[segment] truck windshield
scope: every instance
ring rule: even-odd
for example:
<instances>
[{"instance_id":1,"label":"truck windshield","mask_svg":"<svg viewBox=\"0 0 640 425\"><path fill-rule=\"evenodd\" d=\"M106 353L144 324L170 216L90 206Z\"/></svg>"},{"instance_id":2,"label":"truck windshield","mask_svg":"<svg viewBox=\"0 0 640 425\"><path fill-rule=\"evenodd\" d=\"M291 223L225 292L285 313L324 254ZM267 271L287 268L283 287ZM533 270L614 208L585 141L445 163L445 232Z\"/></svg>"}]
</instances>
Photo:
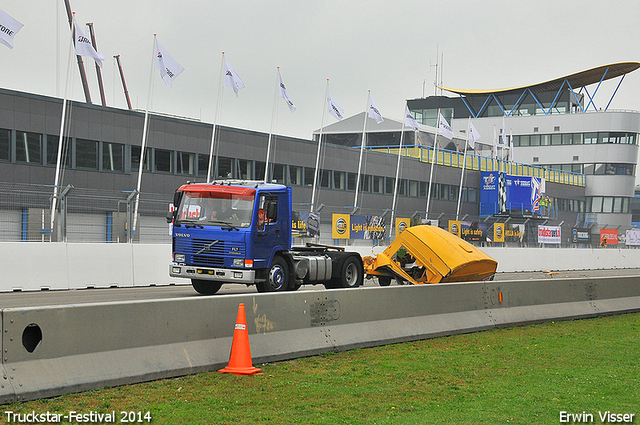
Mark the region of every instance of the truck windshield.
<instances>
[{"instance_id":1,"label":"truck windshield","mask_svg":"<svg viewBox=\"0 0 640 425\"><path fill-rule=\"evenodd\" d=\"M205 225L210 226L220 226L249 227L253 216L254 194L238 194L225 192L205 191L185 191L180 204L177 217L177 223Z\"/></svg>"}]
</instances>

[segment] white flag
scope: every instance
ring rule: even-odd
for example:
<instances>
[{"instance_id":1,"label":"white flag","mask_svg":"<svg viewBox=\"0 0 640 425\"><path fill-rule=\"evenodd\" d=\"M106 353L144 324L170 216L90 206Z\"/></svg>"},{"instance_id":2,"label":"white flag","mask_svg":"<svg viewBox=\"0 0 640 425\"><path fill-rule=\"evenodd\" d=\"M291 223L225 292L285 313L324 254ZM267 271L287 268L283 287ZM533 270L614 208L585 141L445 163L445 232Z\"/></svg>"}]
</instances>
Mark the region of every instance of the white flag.
<instances>
[{"instance_id":1,"label":"white flag","mask_svg":"<svg viewBox=\"0 0 640 425\"><path fill-rule=\"evenodd\" d=\"M510 131L509 153L509 160L510 162L514 162L514 153L513 138L512 131Z\"/></svg>"},{"instance_id":2,"label":"white flag","mask_svg":"<svg viewBox=\"0 0 640 425\"><path fill-rule=\"evenodd\" d=\"M225 68L224 85L232 88L237 96L240 89L244 88L246 87L244 83L237 73L233 69L225 59Z\"/></svg>"},{"instance_id":3,"label":"white flag","mask_svg":"<svg viewBox=\"0 0 640 425\"><path fill-rule=\"evenodd\" d=\"M481 138L480 134L470 121L469 141L469 146L473 149L475 149L475 142Z\"/></svg>"},{"instance_id":4,"label":"white flag","mask_svg":"<svg viewBox=\"0 0 640 425\"><path fill-rule=\"evenodd\" d=\"M279 95L284 99L292 113L296 110L296 106L295 105L290 99L287 92L286 87L283 82L280 74L278 69L279 87Z\"/></svg>"},{"instance_id":5,"label":"white flag","mask_svg":"<svg viewBox=\"0 0 640 425\"><path fill-rule=\"evenodd\" d=\"M98 66L102 69L102 61L105 59L103 55L95 50L91 42L85 35L81 29L75 21L75 47L76 55L87 56L93 58Z\"/></svg>"},{"instance_id":6,"label":"white flag","mask_svg":"<svg viewBox=\"0 0 640 425\"><path fill-rule=\"evenodd\" d=\"M493 148L493 158L496 159L497 159L498 144L497 139L496 132L496 128L494 124L494 129Z\"/></svg>"},{"instance_id":7,"label":"white flag","mask_svg":"<svg viewBox=\"0 0 640 425\"><path fill-rule=\"evenodd\" d=\"M4 12L0 10L0 42L13 50L13 41L14 35L18 33L23 26L22 24Z\"/></svg>"},{"instance_id":8,"label":"white flag","mask_svg":"<svg viewBox=\"0 0 640 425\"><path fill-rule=\"evenodd\" d=\"M505 122L505 117L503 114L503 125L501 133L501 146L502 148L506 148L508 147L506 131Z\"/></svg>"},{"instance_id":9,"label":"white flag","mask_svg":"<svg viewBox=\"0 0 640 425\"><path fill-rule=\"evenodd\" d=\"M336 103L330 91L329 90L328 100L327 98L328 104L328 109L329 113L335 117L336 119L341 120L343 119L344 110L339 106Z\"/></svg>"},{"instance_id":10,"label":"white flag","mask_svg":"<svg viewBox=\"0 0 640 425\"><path fill-rule=\"evenodd\" d=\"M172 82L184 69L172 56L168 54L166 50L161 46L156 39L156 49L155 68L160 70L161 77L165 82L168 87L172 87Z\"/></svg>"},{"instance_id":11,"label":"white flag","mask_svg":"<svg viewBox=\"0 0 640 425\"><path fill-rule=\"evenodd\" d=\"M415 131L419 131L420 129L418 122L415 119L408 108L408 106L406 106L406 110L405 115L406 115L405 120L405 125L410 127Z\"/></svg>"},{"instance_id":12,"label":"white flag","mask_svg":"<svg viewBox=\"0 0 640 425\"><path fill-rule=\"evenodd\" d=\"M371 96L369 96L369 100L368 115L370 118L375 119L376 123L379 124L384 121Z\"/></svg>"},{"instance_id":13,"label":"white flag","mask_svg":"<svg viewBox=\"0 0 640 425\"><path fill-rule=\"evenodd\" d=\"M454 138L454 134L450 126L444 117L439 113L439 123L438 127L439 129L439 133L443 135L445 137L450 140Z\"/></svg>"}]
</instances>

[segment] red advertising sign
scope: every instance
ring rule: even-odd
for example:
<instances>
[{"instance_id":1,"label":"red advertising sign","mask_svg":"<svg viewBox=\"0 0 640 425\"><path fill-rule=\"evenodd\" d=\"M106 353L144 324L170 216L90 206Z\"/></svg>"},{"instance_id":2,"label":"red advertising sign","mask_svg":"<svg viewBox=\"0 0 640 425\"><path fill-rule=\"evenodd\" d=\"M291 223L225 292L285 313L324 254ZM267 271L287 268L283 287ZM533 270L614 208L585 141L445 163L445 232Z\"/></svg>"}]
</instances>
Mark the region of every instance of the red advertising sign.
<instances>
[{"instance_id":1,"label":"red advertising sign","mask_svg":"<svg viewBox=\"0 0 640 425\"><path fill-rule=\"evenodd\" d=\"M618 234L617 229L600 229L600 244L601 246L610 245L617 245L618 243Z\"/></svg>"}]
</instances>

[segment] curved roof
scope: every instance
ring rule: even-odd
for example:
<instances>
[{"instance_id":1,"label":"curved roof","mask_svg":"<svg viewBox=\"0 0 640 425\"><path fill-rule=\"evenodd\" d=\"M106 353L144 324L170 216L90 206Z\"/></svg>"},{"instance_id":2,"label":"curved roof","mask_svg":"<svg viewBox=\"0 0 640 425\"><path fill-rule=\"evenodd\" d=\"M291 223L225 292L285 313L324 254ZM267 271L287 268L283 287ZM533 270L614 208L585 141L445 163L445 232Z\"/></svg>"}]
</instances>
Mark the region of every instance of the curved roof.
<instances>
[{"instance_id":1,"label":"curved roof","mask_svg":"<svg viewBox=\"0 0 640 425\"><path fill-rule=\"evenodd\" d=\"M527 88L535 92L554 91L558 91L567 79L572 88L582 87L597 83L603 80L615 78L633 71L640 68L640 62L621 62L616 64L605 65L590 69L566 76L533 85L509 88L505 89L483 90L473 90L438 87L444 90L462 95L472 95L505 94L511 92L520 91Z\"/></svg>"}]
</instances>

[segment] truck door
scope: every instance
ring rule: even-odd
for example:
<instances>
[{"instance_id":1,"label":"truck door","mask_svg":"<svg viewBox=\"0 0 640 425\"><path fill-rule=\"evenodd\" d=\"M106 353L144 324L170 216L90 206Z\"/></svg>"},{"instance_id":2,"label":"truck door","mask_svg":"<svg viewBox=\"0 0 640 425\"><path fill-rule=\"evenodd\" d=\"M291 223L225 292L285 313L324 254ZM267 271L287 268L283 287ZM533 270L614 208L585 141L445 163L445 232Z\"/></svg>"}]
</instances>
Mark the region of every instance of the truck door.
<instances>
[{"instance_id":1,"label":"truck door","mask_svg":"<svg viewBox=\"0 0 640 425\"><path fill-rule=\"evenodd\" d=\"M288 234L282 228L286 215L281 213L280 209L282 206L277 195L266 193L259 194L258 208L257 232L254 247L254 255L256 261L260 260L266 262L262 265L256 264L256 267L267 267L272 254L274 251L288 248Z\"/></svg>"}]
</instances>

